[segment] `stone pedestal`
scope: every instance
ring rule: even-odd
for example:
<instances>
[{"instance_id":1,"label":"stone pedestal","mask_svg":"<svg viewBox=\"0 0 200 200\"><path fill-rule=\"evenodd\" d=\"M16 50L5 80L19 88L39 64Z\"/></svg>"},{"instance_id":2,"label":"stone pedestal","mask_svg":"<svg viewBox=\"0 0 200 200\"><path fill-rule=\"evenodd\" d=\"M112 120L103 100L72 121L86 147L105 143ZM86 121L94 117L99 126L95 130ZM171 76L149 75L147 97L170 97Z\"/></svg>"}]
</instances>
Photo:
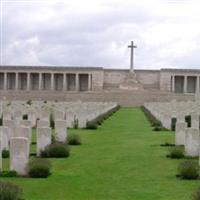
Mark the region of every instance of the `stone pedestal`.
<instances>
[{"instance_id":1,"label":"stone pedestal","mask_svg":"<svg viewBox=\"0 0 200 200\"><path fill-rule=\"evenodd\" d=\"M136 74L133 72L129 72L129 73L125 79L120 85L119 88L122 90L142 90L144 89L142 84L138 82L137 77L136 79Z\"/></svg>"}]
</instances>

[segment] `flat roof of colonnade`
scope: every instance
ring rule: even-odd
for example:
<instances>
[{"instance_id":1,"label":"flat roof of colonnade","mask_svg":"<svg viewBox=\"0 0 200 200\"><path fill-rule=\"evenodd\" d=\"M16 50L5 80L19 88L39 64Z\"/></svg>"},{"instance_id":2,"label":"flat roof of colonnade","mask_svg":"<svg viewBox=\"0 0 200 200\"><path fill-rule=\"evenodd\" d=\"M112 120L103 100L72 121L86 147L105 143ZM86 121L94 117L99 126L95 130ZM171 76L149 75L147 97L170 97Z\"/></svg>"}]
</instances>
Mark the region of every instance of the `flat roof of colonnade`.
<instances>
[{"instance_id":1,"label":"flat roof of colonnade","mask_svg":"<svg viewBox=\"0 0 200 200\"><path fill-rule=\"evenodd\" d=\"M103 67L94 67L90 66L88 67L82 66L84 67L80 66L33 66L17 65L0 65L0 70L15 70L13 71L22 70L45 70L62 71L68 70L72 71L75 70L73 71L82 70L80 71L84 70L87 71L89 70L94 71L99 70L103 70Z\"/></svg>"},{"instance_id":2,"label":"flat roof of colonnade","mask_svg":"<svg viewBox=\"0 0 200 200\"><path fill-rule=\"evenodd\" d=\"M196 72L200 73L200 66L199 69L195 68L197 69L193 68L162 68L161 71L166 72L183 72L188 73L192 72L192 73Z\"/></svg>"},{"instance_id":3,"label":"flat roof of colonnade","mask_svg":"<svg viewBox=\"0 0 200 200\"><path fill-rule=\"evenodd\" d=\"M130 70L126 68L110 68L95 66L48 66L30 65L0 65L0 70L12 70L16 71L21 70L42 70L61 71L80 71L101 71L105 70L106 71L119 71L126 72ZM195 68L170 68L152 69L148 69L148 66L145 70L145 68L139 69L135 69L135 71L148 72L187 72L196 72L200 73L200 66L199 69Z\"/></svg>"}]
</instances>

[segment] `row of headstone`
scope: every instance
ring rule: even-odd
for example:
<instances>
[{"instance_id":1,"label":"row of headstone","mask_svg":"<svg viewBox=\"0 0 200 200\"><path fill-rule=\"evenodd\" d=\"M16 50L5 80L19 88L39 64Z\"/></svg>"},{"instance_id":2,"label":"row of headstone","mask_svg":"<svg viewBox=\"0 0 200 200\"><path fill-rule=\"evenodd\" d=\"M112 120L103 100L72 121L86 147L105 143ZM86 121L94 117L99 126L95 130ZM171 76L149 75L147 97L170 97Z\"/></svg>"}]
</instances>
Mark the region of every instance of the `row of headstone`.
<instances>
[{"instance_id":1,"label":"row of headstone","mask_svg":"<svg viewBox=\"0 0 200 200\"><path fill-rule=\"evenodd\" d=\"M149 110L153 116L160 120L164 127L168 129L171 129L172 125L172 119L176 119L178 122L182 122L185 121L185 117L187 116L191 116L192 127L196 127L199 128L200 124L199 124L200 108L200 102L192 101L179 102L175 101L165 103L161 102L145 103L145 108Z\"/></svg>"},{"instance_id":2,"label":"row of headstone","mask_svg":"<svg viewBox=\"0 0 200 200\"><path fill-rule=\"evenodd\" d=\"M0 112L0 116L3 116L3 120L15 120L18 125L22 119L26 118L30 122L32 127L37 127L37 119L44 120L48 121L52 116L54 120L66 120L67 127L72 128L78 120L78 128L85 128L88 121L92 120L101 114L106 112L116 106L117 104L113 102L79 102L81 101L73 102L50 102L34 101L28 104L22 101L15 101L11 102L3 102L3 108Z\"/></svg>"},{"instance_id":3,"label":"row of headstone","mask_svg":"<svg viewBox=\"0 0 200 200\"><path fill-rule=\"evenodd\" d=\"M5 149L10 151L10 169L17 171L21 175L26 175L26 166L29 160L30 148L32 141L32 127L36 127L36 135L37 155L39 156L41 151L44 150L47 145L51 144L52 140L52 131L50 127L50 119L53 115L55 126L55 140L59 142L66 142L67 138L67 127L73 127L75 122L78 121L81 128L86 126L87 120L91 120L113 108L117 105L112 102L108 103L104 102L103 103L95 102L86 103L78 102L62 102L58 103L52 102L44 102L38 101L27 104L26 102L18 101L14 101L12 102L0 102L3 104L0 115L1 117L3 114L3 123L0 127L0 152ZM2 168L2 158L0 155L0 171Z\"/></svg>"},{"instance_id":4,"label":"row of headstone","mask_svg":"<svg viewBox=\"0 0 200 200\"><path fill-rule=\"evenodd\" d=\"M15 120L9 120L13 123L7 123L7 126L0 126L0 155L1 155L2 150L9 150L10 152L10 170L15 170L20 175L26 175L26 167L29 160L30 148L30 146L32 142L32 128L27 126L16 126ZM51 144L52 140L52 131L49 125L48 121L40 121L40 125L36 130L36 134L37 156L40 156L40 152L45 149L47 145ZM55 122L55 140L59 142L66 142L67 138L67 132L66 121L62 120L58 120L56 121ZM0 156L0 166L0 171L2 168L2 156Z\"/></svg>"},{"instance_id":5,"label":"row of headstone","mask_svg":"<svg viewBox=\"0 0 200 200\"><path fill-rule=\"evenodd\" d=\"M200 133L199 128L187 128L187 126L186 122L178 122L176 123L175 138L175 144L178 145L183 145L185 148L185 154L188 156L193 156L191 157L198 156L199 156L200 144Z\"/></svg>"},{"instance_id":6,"label":"row of headstone","mask_svg":"<svg viewBox=\"0 0 200 200\"><path fill-rule=\"evenodd\" d=\"M149 103L145 104L145 107L158 119L159 119L166 128L171 129L172 124L172 118L176 118L175 131L175 144L178 145L183 145L185 150L185 155L194 157L195 156L199 156L200 150L200 102L198 101L193 101L181 102L171 101L173 102L163 103ZM186 121L186 116L190 116L191 123L189 127Z\"/></svg>"}]
</instances>

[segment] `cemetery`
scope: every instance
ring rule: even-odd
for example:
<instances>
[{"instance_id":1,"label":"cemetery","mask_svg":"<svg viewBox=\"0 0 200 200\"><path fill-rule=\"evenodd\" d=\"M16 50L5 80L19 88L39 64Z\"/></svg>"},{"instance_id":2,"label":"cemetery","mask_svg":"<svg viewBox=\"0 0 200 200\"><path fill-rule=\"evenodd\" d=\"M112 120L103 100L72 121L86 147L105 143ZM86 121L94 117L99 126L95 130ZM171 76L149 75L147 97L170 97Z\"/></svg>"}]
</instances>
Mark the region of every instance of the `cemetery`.
<instances>
[{"instance_id":1,"label":"cemetery","mask_svg":"<svg viewBox=\"0 0 200 200\"><path fill-rule=\"evenodd\" d=\"M178 102L174 100L170 102L154 102L144 104L146 111L142 112L140 108L119 108L115 102L82 102L28 101L11 101L3 100L1 106L0 145L2 153L0 159L0 178L5 184L9 182L19 187L19 191L14 194L19 195L26 199L64 199L68 196L68 199L156 199L193 199L193 195L199 184L197 179L199 175L196 171L193 175L183 174L188 166L195 170L199 162L199 101L191 101ZM161 123L164 129L155 131L143 113L149 111L155 119ZM108 118L100 125L92 129L86 125L108 112ZM165 157L171 150L172 159ZM175 125L175 131L171 130ZM9 149L9 155L5 154ZM186 182L188 178L193 180Z\"/></svg>"},{"instance_id":2,"label":"cemetery","mask_svg":"<svg viewBox=\"0 0 200 200\"><path fill-rule=\"evenodd\" d=\"M0 200L200 200L200 69L199 65L200 39L200 23L199 1L185 0L126 1L120 0L68 1L64 0L0 0Z\"/></svg>"},{"instance_id":3,"label":"cemetery","mask_svg":"<svg viewBox=\"0 0 200 200\"><path fill-rule=\"evenodd\" d=\"M108 199L153 200L158 199L189 200L200 200L199 182L200 174L200 162L199 158L200 146L200 103L199 99L200 70L164 69L155 71L147 70L134 70L132 62L129 70L107 70L103 68L46 67L8 66L0 67L0 198L4 200L55 200L74 199L81 200ZM129 48L136 48L132 42Z\"/></svg>"}]
</instances>

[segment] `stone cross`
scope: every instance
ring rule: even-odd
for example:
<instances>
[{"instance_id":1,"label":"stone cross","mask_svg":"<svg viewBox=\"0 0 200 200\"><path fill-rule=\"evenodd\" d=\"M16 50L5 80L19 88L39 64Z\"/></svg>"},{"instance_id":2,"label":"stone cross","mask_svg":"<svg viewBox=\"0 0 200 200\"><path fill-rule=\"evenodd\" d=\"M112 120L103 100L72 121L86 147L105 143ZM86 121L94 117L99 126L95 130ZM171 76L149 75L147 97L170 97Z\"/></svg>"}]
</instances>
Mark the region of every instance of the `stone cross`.
<instances>
[{"instance_id":1,"label":"stone cross","mask_svg":"<svg viewBox=\"0 0 200 200\"><path fill-rule=\"evenodd\" d=\"M135 46L134 43L135 42L131 41L131 45L130 45L127 47L131 49L130 60L130 72L134 72L134 48L137 48L136 44Z\"/></svg>"}]
</instances>

